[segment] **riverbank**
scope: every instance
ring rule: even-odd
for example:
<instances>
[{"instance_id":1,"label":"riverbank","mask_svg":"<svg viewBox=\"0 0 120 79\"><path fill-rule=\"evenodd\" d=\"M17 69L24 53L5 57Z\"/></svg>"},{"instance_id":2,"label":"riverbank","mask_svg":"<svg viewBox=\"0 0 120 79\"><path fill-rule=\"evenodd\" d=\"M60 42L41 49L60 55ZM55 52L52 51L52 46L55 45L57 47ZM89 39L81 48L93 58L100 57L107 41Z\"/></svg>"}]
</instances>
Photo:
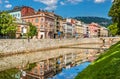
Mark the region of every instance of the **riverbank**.
<instances>
[{"instance_id":1,"label":"riverbank","mask_svg":"<svg viewBox=\"0 0 120 79\"><path fill-rule=\"evenodd\" d=\"M120 79L120 74L119 76L120 72L120 42L116 43L116 44L111 46L107 51L100 56L97 60L92 63L84 70L80 73L79 72L79 76L78 74L75 79L89 79L87 78L92 79Z\"/></svg>"}]
</instances>

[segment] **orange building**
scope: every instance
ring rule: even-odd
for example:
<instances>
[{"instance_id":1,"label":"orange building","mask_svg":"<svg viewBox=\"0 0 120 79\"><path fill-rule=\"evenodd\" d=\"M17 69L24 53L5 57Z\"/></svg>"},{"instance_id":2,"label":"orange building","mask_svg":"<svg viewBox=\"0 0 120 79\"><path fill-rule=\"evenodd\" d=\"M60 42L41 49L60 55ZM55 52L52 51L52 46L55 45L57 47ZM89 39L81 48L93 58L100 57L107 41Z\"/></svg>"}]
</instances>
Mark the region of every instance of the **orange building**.
<instances>
[{"instance_id":1,"label":"orange building","mask_svg":"<svg viewBox=\"0 0 120 79\"><path fill-rule=\"evenodd\" d=\"M55 22L54 24L55 17L54 19L54 13L50 12L44 11L39 10L39 11L32 15L24 16L21 18L26 22L30 22L34 25L36 26L38 33L37 38L39 39L50 38L54 38L54 28L55 24L54 26Z\"/></svg>"}]
</instances>

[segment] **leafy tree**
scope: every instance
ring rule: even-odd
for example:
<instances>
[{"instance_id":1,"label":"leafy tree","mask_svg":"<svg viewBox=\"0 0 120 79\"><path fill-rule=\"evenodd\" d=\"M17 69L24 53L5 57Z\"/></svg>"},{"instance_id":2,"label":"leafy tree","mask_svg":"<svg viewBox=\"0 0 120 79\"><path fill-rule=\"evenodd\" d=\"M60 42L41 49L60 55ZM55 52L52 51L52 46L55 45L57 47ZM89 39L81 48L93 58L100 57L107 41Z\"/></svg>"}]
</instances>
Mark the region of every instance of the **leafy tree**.
<instances>
[{"instance_id":1,"label":"leafy tree","mask_svg":"<svg viewBox=\"0 0 120 79\"><path fill-rule=\"evenodd\" d=\"M11 36L15 36L16 28L17 24L16 26L16 23L14 23L15 19L16 18L14 18L6 12L2 12L1 14L0 12L0 33L6 36L13 37Z\"/></svg>"},{"instance_id":2,"label":"leafy tree","mask_svg":"<svg viewBox=\"0 0 120 79\"><path fill-rule=\"evenodd\" d=\"M116 23L117 21L118 24L117 25L118 29L117 34L119 34L120 36L120 0L114 0L111 8L110 9L109 14L108 15L112 17L113 22Z\"/></svg>"},{"instance_id":3,"label":"leafy tree","mask_svg":"<svg viewBox=\"0 0 120 79\"><path fill-rule=\"evenodd\" d=\"M31 24L33 23L29 23L29 27L28 36L29 37L31 38L37 34L37 28L33 25Z\"/></svg>"},{"instance_id":4,"label":"leafy tree","mask_svg":"<svg viewBox=\"0 0 120 79\"><path fill-rule=\"evenodd\" d=\"M109 30L111 35L115 36L116 35L118 30L117 25L117 23L113 23L115 24L112 24L109 26L108 27Z\"/></svg>"}]
</instances>

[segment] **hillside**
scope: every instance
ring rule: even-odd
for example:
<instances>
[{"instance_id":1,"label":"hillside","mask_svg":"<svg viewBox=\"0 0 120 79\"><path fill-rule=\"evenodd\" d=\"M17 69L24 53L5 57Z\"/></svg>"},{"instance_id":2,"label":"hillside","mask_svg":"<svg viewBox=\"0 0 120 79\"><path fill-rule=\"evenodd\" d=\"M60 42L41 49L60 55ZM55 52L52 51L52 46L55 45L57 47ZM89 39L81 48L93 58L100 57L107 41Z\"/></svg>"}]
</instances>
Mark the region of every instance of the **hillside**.
<instances>
[{"instance_id":1,"label":"hillside","mask_svg":"<svg viewBox=\"0 0 120 79\"><path fill-rule=\"evenodd\" d=\"M110 19L98 17L75 17L73 18L81 21L82 21L87 24L92 23L90 22L94 22L106 27L112 23L112 21Z\"/></svg>"},{"instance_id":2,"label":"hillside","mask_svg":"<svg viewBox=\"0 0 120 79\"><path fill-rule=\"evenodd\" d=\"M110 49L108 50L103 54L94 62L90 65L84 70L80 73L79 74L75 79L120 79L120 42L118 42L118 43L110 47Z\"/></svg>"}]
</instances>

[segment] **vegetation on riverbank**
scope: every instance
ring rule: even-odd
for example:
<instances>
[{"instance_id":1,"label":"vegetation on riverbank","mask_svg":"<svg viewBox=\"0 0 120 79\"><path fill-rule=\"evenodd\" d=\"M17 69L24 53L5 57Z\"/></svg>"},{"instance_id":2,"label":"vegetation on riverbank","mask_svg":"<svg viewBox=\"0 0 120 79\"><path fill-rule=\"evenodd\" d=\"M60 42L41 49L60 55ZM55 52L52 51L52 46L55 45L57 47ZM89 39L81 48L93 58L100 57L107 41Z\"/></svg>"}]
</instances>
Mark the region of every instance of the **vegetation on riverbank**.
<instances>
[{"instance_id":1,"label":"vegetation on riverbank","mask_svg":"<svg viewBox=\"0 0 120 79\"><path fill-rule=\"evenodd\" d=\"M22 73L19 69L15 68L11 68L13 69L9 69L2 71L0 71L0 79L20 79L20 78L22 74ZM36 65L36 63L31 63L30 65L29 63L25 69L25 71L31 71Z\"/></svg>"},{"instance_id":2,"label":"vegetation on riverbank","mask_svg":"<svg viewBox=\"0 0 120 79\"><path fill-rule=\"evenodd\" d=\"M110 47L106 52L101 55L100 56L96 61L95 61L79 74L77 75L75 79L120 79L120 74L119 76L120 72L120 42L118 42L118 43Z\"/></svg>"},{"instance_id":3,"label":"vegetation on riverbank","mask_svg":"<svg viewBox=\"0 0 120 79\"><path fill-rule=\"evenodd\" d=\"M14 68L12 69L10 69L3 71L0 72L0 79L16 79L15 76L19 76L21 74L16 74L20 71L18 69Z\"/></svg>"}]
</instances>

